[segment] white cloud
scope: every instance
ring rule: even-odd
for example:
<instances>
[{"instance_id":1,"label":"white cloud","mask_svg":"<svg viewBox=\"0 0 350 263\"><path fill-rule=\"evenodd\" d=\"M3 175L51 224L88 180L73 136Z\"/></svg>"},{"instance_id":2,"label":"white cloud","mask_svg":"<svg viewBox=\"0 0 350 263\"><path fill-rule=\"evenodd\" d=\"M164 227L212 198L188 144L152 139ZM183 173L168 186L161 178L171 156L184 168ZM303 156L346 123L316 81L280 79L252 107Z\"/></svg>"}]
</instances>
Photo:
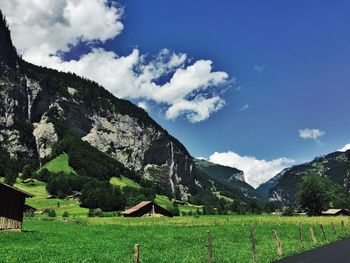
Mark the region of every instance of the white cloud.
<instances>
[{"instance_id":1,"label":"white cloud","mask_svg":"<svg viewBox=\"0 0 350 263\"><path fill-rule=\"evenodd\" d=\"M146 55L141 55L139 49L134 49L130 54L123 56L118 56L115 52L96 47L96 42L102 43L119 35L123 29L123 25L120 21L124 12L123 8L111 4L106 0L29 0L25 1L15 0L0 0L0 5L9 22L15 45L21 53L24 59L32 63L57 69L65 72L69 71L96 81L118 97L139 100L150 100L166 107L165 117L172 120L184 115L190 122L197 122L205 120L214 112L219 111L226 102L220 97L221 87L229 85L228 73L219 71L213 71L212 60L198 60L190 64L187 54L181 53L177 54L166 49L161 50L158 55L151 60ZM62 53L69 51L79 42L91 46L91 51L75 60L63 61Z\"/></svg>"},{"instance_id":2,"label":"white cloud","mask_svg":"<svg viewBox=\"0 0 350 263\"><path fill-rule=\"evenodd\" d=\"M139 107L145 110L146 112L148 109L148 104L144 101L142 101L138 103L138 107Z\"/></svg>"},{"instance_id":3,"label":"white cloud","mask_svg":"<svg viewBox=\"0 0 350 263\"><path fill-rule=\"evenodd\" d=\"M343 147L342 148L337 150L338 151L343 152L347 152L345 151L350 150L350 143L348 144L347 144Z\"/></svg>"},{"instance_id":4,"label":"white cloud","mask_svg":"<svg viewBox=\"0 0 350 263\"><path fill-rule=\"evenodd\" d=\"M263 65L254 65L254 69L258 72L262 72L265 68L265 66Z\"/></svg>"},{"instance_id":5,"label":"white cloud","mask_svg":"<svg viewBox=\"0 0 350 263\"><path fill-rule=\"evenodd\" d=\"M75 45L80 41L86 42L101 41L103 42L120 34L123 29L123 25L120 21L124 9L112 5L108 5L106 0L28 0L24 1L20 0L0 0L0 5L10 25L13 39L17 49L22 53L24 58L34 63L40 63L42 59L51 54L55 54L59 51L68 51L71 45Z\"/></svg>"},{"instance_id":6,"label":"white cloud","mask_svg":"<svg viewBox=\"0 0 350 263\"><path fill-rule=\"evenodd\" d=\"M246 181L254 187L258 187L261 183L265 182L277 174L282 170L287 167L291 166L295 161L284 157L268 161L266 160L259 160L252 156L242 156L232 151L227 152L215 152L209 157L209 161L219 164L236 168L244 171Z\"/></svg>"},{"instance_id":7,"label":"white cloud","mask_svg":"<svg viewBox=\"0 0 350 263\"><path fill-rule=\"evenodd\" d=\"M208 119L211 113L215 112L219 110L224 106L225 102L218 97L214 97L208 99L200 98L190 101L184 100L176 101L166 112L166 117L169 119L175 119L181 115L185 115L190 122L194 123L202 121Z\"/></svg>"},{"instance_id":8,"label":"white cloud","mask_svg":"<svg viewBox=\"0 0 350 263\"><path fill-rule=\"evenodd\" d=\"M309 128L305 129L299 130L299 137L305 139L309 139L316 140L325 135L325 132L318 129L310 129Z\"/></svg>"},{"instance_id":9,"label":"white cloud","mask_svg":"<svg viewBox=\"0 0 350 263\"><path fill-rule=\"evenodd\" d=\"M249 106L246 102L242 107L234 111L238 112L242 112L248 109L249 107Z\"/></svg>"}]
</instances>

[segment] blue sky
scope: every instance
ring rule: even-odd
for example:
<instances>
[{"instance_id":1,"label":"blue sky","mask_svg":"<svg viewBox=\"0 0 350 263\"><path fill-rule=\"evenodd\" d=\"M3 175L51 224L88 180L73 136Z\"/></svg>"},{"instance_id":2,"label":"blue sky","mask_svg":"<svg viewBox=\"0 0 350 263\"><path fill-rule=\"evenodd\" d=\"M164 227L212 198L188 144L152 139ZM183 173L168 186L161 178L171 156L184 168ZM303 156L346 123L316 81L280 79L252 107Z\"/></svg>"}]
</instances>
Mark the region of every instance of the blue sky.
<instances>
[{"instance_id":1,"label":"blue sky","mask_svg":"<svg viewBox=\"0 0 350 263\"><path fill-rule=\"evenodd\" d=\"M137 44L144 53L154 53L163 48L190 54L194 58L207 58L213 60L216 69L228 72L231 77L235 77L237 84L225 93L227 105L204 122L193 124L183 121L168 122L155 112L150 114L185 143L194 156L209 155L215 151L233 150L243 154L269 159L285 156L298 160L310 159L317 155L337 149L350 141L349 135L350 121L347 111L350 94L350 28L350 3L343 1L332 2L326 1L290 1L261 1L220 1L216 4L212 1L155 1L151 2L143 1L131 1L121 2L126 5L125 32L110 45L111 48L130 47ZM323 144L298 138L298 130L305 128L317 128L326 132L322 139ZM236 111L247 103L250 107L242 112ZM253 66L261 66L265 68L259 73ZM238 86L243 87L240 91L235 91Z\"/></svg>"},{"instance_id":2,"label":"blue sky","mask_svg":"<svg viewBox=\"0 0 350 263\"><path fill-rule=\"evenodd\" d=\"M76 35L66 41L71 47L53 46L50 52L59 50L65 54L56 68L63 70L76 70L67 61L78 60L95 48L102 48L104 52L110 51L121 57L130 58L133 51L137 50L139 57L144 56L144 65L151 63L161 50L167 49L169 54L186 55L186 61L178 67L185 69L199 61L212 61L209 73L220 72L229 75L218 77L218 84L201 90L199 98L219 97L226 105L217 104L208 112L209 117L201 117L200 121L191 122L186 114L175 114L173 118L167 118L166 112L174 102L163 98L156 100L155 96L131 97L117 89L115 94L130 99L137 104L141 102L146 104L150 115L184 144L193 156L202 156L216 162L233 166L240 161L248 163L242 169L252 170L249 181L255 186L273 175L278 170L290 165L310 160L316 156L337 150L350 142L350 121L348 108L350 95L350 1L284 1L180 0L174 1L154 0L150 1L120 0L117 6L115 1L104 2L103 14L111 5L121 9L115 18L121 23L116 25L113 32L106 30L105 35L94 32L98 41L91 44L91 38L81 39L80 44L72 40ZM27 49L27 59L37 64L52 65L44 59L37 59L34 51L30 53ZM178 68L173 68L159 78L157 84L169 81ZM10 28L15 18L15 9L9 3L4 15L9 16ZM26 56L25 44L21 44L14 25L14 38ZM283 157L287 158L274 165L269 162ZM100 80L94 75L77 71L83 75ZM65 4L62 0L62 7L54 6L55 10L64 10ZM259 173L259 164L265 167ZM91 23L98 20L91 17ZM10 0L0 0L5 4ZM258 167L254 170L255 160ZM26 9L35 9L34 5Z\"/></svg>"}]
</instances>

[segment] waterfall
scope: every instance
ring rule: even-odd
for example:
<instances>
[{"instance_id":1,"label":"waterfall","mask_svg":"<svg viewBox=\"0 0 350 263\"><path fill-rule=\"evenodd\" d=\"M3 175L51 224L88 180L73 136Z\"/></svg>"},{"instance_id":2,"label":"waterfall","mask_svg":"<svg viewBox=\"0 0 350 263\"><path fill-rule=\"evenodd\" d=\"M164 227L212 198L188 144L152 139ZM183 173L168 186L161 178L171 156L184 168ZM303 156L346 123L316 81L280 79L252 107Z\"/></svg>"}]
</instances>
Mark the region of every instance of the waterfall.
<instances>
[{"instance_id":1,"label":"waterfall","mask_svg":"<svg viewBox=\"0 0 350 263\"><path fill-rule=\"evenodd\" d=\"M27 114L29 122L31 122L31 100L29 91L27 88Z\"/></svg>"},{"instance_id":2,"label":"waterfall","mask_svg":"<svg viewBox=\"0 0 350 263\"><path fill-rule=\"evenodd\" d=\"M175 186L173 180L173 172L175 164L174 161L174 153L173 144L171 140L170 142L171 157L171 161L169 171L169 180L173 196L174 194L175 196Z\"/></svg>"}]
</instances>

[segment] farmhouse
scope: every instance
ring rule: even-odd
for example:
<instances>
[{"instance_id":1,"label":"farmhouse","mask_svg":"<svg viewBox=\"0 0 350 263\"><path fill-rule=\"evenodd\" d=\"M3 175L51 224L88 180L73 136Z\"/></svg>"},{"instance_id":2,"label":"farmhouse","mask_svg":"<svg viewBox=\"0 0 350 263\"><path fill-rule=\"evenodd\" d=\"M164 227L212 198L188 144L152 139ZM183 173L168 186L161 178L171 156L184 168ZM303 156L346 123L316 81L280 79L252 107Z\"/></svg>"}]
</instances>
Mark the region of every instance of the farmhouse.
<instances>
[{"instance_id":1,"label":"farmhouse","mask_svg":"<svg viewBox=\"0 0 350 263\"><path fill-rule=\"evenodd\" d=\"M142 202L135 206L127 210L122 213L124 217L145 217L149 216L160 217L165 216L169 217L173 217L173 214L167 210L153 202L154 201L142 201Z\"/></svg>"},{"instance_id":2,"label":"farmhouse","mask_svg":"<svg viewBox=\"0 0 350 263\"><path fill-rule=\"evenodd\" d=\"M22 225L23 217L23 213L25 209L25 198L30 197L34 197L33 195L18 189L2 183L0 183L0 230L12 230L21 229Z\"/></svg>"},{"instance_id":3,"label":"farmhouse","mask_svg":"<svg viewBox=\"0 0 350 263\"><path fill-rule=\"evenodd\" d=\"M350 215L350 211L346 209L330 209L326 211L324 211L323 210L322 215L327 216L348 216Z\"/></svg>"}]
</instances>

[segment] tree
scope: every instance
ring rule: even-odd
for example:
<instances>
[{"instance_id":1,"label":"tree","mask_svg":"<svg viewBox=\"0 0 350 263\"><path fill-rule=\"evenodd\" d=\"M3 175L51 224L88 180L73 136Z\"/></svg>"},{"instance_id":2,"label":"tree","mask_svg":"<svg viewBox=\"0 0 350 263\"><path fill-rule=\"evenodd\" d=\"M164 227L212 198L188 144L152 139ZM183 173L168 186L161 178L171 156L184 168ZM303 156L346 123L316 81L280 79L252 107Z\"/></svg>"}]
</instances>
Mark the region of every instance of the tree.
<instances>
[{"instance_id":1,"label":"tree","mask_svg":"<svg viewBox=\"0 0 350 263\"><path fill-rule=\"evenodd\" d=\"M319 176L314 174L312 175L308 175L304 177L300 185L299 190L297 194L297 199L302 209L308 210L310 215L318 215L329 207L330 203L334 197L334 193L333 189L332 184L328 178Z\"/></svg>"},{"instance_id":2,"label":"tree","mask_svg":"<svg viewBox=\"0 0 350 263\"><path fill-rule=\"evenodd\" d=\"M24 166L22 170L22 175L21 177L22 181L23 181L32 177L32 172L31 168L29 164L28 164L24 165Z\"/></svg>"},{"instance_id":3,"label":"tree","mask_svg":"<svg viewBox=\"0 0 350 263\"><path fill-rule=\"evenodd\" d=\"M17 170L17 161L14 159L12 158L8 160L7 165L5 168L5 178L4 182L7 184L12 186L16 181L17 175L18 175Z\"/></svg>"}]
</instances>

